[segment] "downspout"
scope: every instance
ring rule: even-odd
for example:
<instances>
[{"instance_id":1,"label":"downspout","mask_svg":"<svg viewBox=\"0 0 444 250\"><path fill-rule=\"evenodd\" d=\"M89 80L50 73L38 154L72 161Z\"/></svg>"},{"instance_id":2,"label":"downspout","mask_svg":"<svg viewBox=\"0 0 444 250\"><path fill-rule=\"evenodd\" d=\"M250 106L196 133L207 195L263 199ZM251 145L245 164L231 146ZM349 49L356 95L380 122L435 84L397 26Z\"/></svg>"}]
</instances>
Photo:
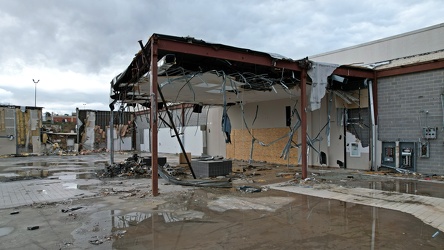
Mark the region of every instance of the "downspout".
<instances>
[{"instance_id":1,"label":"downspout","mask_svg":"<svg viewBox=\"0 0 444 250\"><path fill-rule=\"evenodd\" d=\"M109 121L110 136L109 141L110 139L110 165L114 164L114 122L113 124L114 118L114 108L110 109L110 123Z\"/></svg>"},{"instance_id":2,"label":"downspout","mask_svg":"<svg viewBox=\"0 0 444 250\"><path fill-rule=\"evenodd\" d=\"M444 130L444 93L442 93L441 96L441 102L443 114L443 123L442 127Z\"/></svg>"},{"instance_id":3,"label":"downspout","mask_svg":"<svg viewBox=\"0 0 444 250\"><path fill-rule=\"evenodd\" d=\"M373 96L373 85L371 80L367 79L365 79L365 83L368 83L369 103L370 110L371 128L372 137L371 148L371 168L372 172L377 170L376 161L376 143L377 145L376 138L376 133L375 114Z\"/></svg>"}]
</instances>

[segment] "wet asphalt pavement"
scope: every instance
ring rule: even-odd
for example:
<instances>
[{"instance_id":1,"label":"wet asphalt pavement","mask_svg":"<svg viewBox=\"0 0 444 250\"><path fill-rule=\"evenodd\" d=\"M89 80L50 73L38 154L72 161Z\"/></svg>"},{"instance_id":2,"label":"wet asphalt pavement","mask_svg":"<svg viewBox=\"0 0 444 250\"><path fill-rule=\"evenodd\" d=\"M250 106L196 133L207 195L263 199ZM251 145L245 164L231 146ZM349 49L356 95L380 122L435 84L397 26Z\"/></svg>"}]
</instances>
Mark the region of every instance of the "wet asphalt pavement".
<instances>
[{"instance_id":1,"label":"wet asphalt pavement","mask_svg":"<svg viewBox=\"0 0 444 250\"><path fill-rule=\"evenodd\" d=\"M95 155L19 157L0 159L0 183L3 201L6 196L5 192L7 185L21 185L24 195L23 199L42 199L23 205L7 207L0 210L0 249L345 249L444 249L444 233L407 213L348 202L274 190L255 193L245 193L234 189L196 188L171 185L159 179L160 196L151 197L151 180L146 178L99 178L100 173L105 169L109 158L108 153ZM313 179L322 182L340 184L345 187L377 188L381 190L432 197L443 198L442 183L384 176L368 176L364 173L346 172L317 171ZM276 172L297 172L297 170L282 167L235 180L236 185L264 185L268 183L288 181L288 178L276 178ZM45 201L44 198L59 192L56 200ZM116 155L116 161L122 160L132 154ZM28 230L28 226L39 226L33 230Z\"/></svg>"}]
</instances>

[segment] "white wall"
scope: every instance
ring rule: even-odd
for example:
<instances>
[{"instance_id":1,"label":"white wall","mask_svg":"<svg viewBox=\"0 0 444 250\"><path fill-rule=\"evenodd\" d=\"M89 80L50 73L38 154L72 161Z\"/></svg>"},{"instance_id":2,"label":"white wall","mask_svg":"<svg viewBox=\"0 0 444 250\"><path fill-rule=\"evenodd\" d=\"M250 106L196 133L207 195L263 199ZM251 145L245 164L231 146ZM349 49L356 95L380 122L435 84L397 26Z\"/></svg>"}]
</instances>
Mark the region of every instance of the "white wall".
<instances>
[{"instance_id":1,"label":"white wall","mask_svg":"<svg viewBox=\"0 0 444 250\"><path fill-rule=\"evenodd\" d=\"M221 156L226 157L226 145L224 137L222 132L221 125L221 120L223 111L222 107L211 107L208 113L208 117L206 129L206 136L207 154L213 156L217 156L217 155Z\"/></svg>"},{"instance_id":2,"label":"white wall","mask_svg":"<svg viewBox=\"0 0 444 250\"><path fill-rule=\"evenodd\" d=\"M202 155L203 151L203 134L206 132L200 130L200 126L189 126L184 129L184 134L180 136L186 152L190 152L193 155L198 156ZM158 152L163 153L174 153L174 154L182 152L180 145L177 139L174 135L174 131L168 128L160 128L158 132L158 140L159 144L158 148ZM183 131L179 126L177 131Z\"/></svg>"},{"instance_id":3,"label":"white wall","mask_svg":"<svg viewBox=\"0 0 444 250\"><path fill-rule=\"evenodd\" d=\"M118 133L117 129L114 129L113 136L114 134L114 137L112 141L114 142L114 151L128 151L132 150L132 138L130 137L122 137L118 136L119 131ZM110 149L111 143L110 129L108 126L107 131L107 148Z\"/></svg>"},{"instance_id":4,"label":"white wall","mask_svg":"<svg viewBox=\"0 0 444 250\"><path fill-rule=\"evenodd\" d=\"M310 60L340 64L349 64L366 63L364 64L372 63L414 55L435 51L443 49L442 42L444 39L444 23L398 35L370 42L329 52L311 56L309 58Z\"/></svg>"}]
</instances>

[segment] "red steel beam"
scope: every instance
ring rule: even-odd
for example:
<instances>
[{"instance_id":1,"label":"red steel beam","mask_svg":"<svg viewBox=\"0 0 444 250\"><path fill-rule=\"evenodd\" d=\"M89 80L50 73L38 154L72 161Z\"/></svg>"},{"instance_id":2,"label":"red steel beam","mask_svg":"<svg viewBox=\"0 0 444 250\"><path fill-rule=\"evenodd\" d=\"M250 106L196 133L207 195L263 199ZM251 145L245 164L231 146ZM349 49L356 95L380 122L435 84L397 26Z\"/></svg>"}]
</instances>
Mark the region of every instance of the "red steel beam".
<instances>
[{"instance_id":1,"label":"red steel beam","mask_svg":"<svg viewBox=\"0 0 444 250\"><path fill-rule=\"evenodd\" d=\"M412 73L427 71L433 70L440 69L444 68L444 60L440 60L438 61L430 61L430 62L411 65L400 66L400 67L386 69L376 70L376 76L377 78L393 76L398 75L402 75Z\"/></svg>"},{"instance_id":2,"label":"red steel beam","mask_svg":"<svg viewBox=\"0 0 444 250\"><path fill-rule=\"evenodd\" d=\"M270 56L265 54L263 55L256 54L240 51L235 51L222 47L216 47L208 45L207 46L199 44L187 43L169 40L164 40L160 37L158 41L158 49L170 52L174 52L191 54L195 55L215 58L234 61L271 67L281 68L298 71L301 71L301 69L294 61L286 60L281 60L273 58Z\"/></svg>"},{"instance_id":3,"label":"red steel beam","mask_svg":"<svg viewBox=\"0 0 444 250\"><path fill-rule=\"evenodd\" d=\"M369 69L359 69L351 67L341 66L334 70L333 74L339 75L347 77L356 77L373 79L374 75L373 70Z\"/></svg>"},{"instance_id":4,"label":"red steel beam","mask_svg":"<svg viewBox=\"0 0 444 250\"><path fill-rule=\"evenodd\" d=\"M307 69L303 67L301 74L301 82L300 86L301 92L301 125L301 147L302 153L301 151L302 163L302 179L306 179L307 177L307 121L306 106L307 98L306 93L307 73Z\"/></svg>"},{"instance_id":5,"label":"red steel beam","mask_svg":"<svg viewBox=\"0 0 444 250\"><path fill-rule=\"evenodd\" d=\"M158 97L157 99L158 91L158 69L157 65L158 59L158 46L156 37L151 37L150 45L151 45L151 58L150 65L151 69L150 80L150 90L151 102L150 115L151 137L151 156L152 178L152 192L153 196L157 196L159 194L158 191L158 128L157 117Z\"/></svg>"}]
</instances>

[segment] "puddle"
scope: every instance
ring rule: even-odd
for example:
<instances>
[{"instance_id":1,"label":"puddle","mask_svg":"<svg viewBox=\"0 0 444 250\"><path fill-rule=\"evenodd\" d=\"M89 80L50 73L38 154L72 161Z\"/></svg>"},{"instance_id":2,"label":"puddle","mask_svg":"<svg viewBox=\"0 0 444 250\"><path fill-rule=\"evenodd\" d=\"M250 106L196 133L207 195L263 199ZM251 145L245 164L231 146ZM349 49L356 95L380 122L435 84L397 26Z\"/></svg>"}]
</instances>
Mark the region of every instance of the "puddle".
<instances>
[{"instance_id":1,"label":"puddle","mask_svg":"<svg viewBox=\"0 0 444 250\"><path fill-rule=\"evenodd\" d=\"M64 189L76 189L78 188L78 184L74 183L64 183L62 184Z\"/></svg>"},{"instance_id":2,"label":"puddle","mask_svg":"<svg viewBox=\"0 0 444 250\"><path fill-rule=\"evenodd\" d=\"M214 211L223 212L229 210L261 210L273 212L294 200L288 197L260 197L256 198L228 196L223 196L216 199L208 202L208 207Z\"/></svg>"},{"instance_id":3,"label":"puddle","mask_svg":"<svg viewBox=\"0 0 444 250\"><path fill-rule=\"evenodd\" d=\"M0 237L3 236L9 235L14 229L13 227L1 227L0 230Z\"/></svg>"},{"instance_id":4,"label":"puddle","mask_svg":"<svg viewBox=\"0 0 444 250\"><path fill-rule=\"evenodd\" d=\"M193 207L194 211L202 212L202 217L168 223L162 213L154 213L143 220L126 227L124 237L116 238L112 243L113 249L254 249L407 249L444 249L444 235L432 227L425 224L411 215L391 210L359 205L351 203L293 194L287 194L291 202L273 211L253 209L232 209L222 212L209 209L206 205ZM228 204L232 201L225 199Z\"/></svg>"},{"instance_id":5,"label":"puddle","mask_svg":"<svg viewBox=\"0 0 444 250\"><path fill-rule=\"evenodd\" d=\"M16 177L21 176L15 173L0 173L0 177Z\"/></svg>"},{"instance_id":6,"label":"puddle","mask_svg":"<svg viewBox=\"0 0 444 250\"><path fill-rule=\"evenodd\" d=\"M347 187L357 187L373 189L384 191L418 195L440 198L444 198L444 191L442 188L443 183L436 183L424 181L410 180L401 180L385 179L380 181L351 180L346 182L342 182L340 185Z\"/></svg>"},{"instance_id":7,"label":"puddle","mask_svg":"<svg viewBox=\"0 0 444 250\"><path fill-rule=\"evenodd\" d=\"M97 212L91 215L90 220L82 225L82 226L71 233L75 240L74 245L85 249L93 247L89 241L92 238L96 239L102 242L112 243L112 241L122 237L127 232L128 228L138 228L141 223L144 223L154 217L156 217L156 221L161 220L165 223L169 223L173 224L178 222L198 220L202 219L204 217L204 213L199 211L189 210L182 208L176 209L172 209L172 211L153 211L149 213L139 212L135 212L125 213L121 210L108 210Z\"/></svg>"},{"instance_id":8,"label":"puddle","mask_svg":"<svg viewBox=\"0 0 444 250\"><path fill-rule=\"evenodd\" d=\"M81 173L75 174L64 172L62 173L53 173L53 175L49 178L53 179L68 180L87 179L93 179L97 177L96 173Z\"/></svg>"},{"instance_id":9,"label":"puddle","mask_svg":"<svg viewBox=\"0 0 444 250\"><path fill-rule=\"evenodd\" d=\"M94 172L85 172L86 169L77 168L69 169L59 169L55 170L47 169L29 169L25 168L17 170L9 171L5 171L2 173L0 173L0 177L4 179L14 180L38 178L58 179L63 180L89 179L93 179L97 178L97 174Z\"/></svg>"},{"instance_id":10,"label":"puddle","mask_svg":"<svg viewBox=\"0 0 444 250\"><path fill-rule=\"evenodd\" d=\"M31 162L22 162L14 163L13 165L17 166L32 167L54 167L61 166L86 167L100 167L104 166L108 162L104 161L91 162L75 161L70 161L66 162L56 161L57 162L51 161L35 161Z\"/></svg>"},{"instance_id":11,"label":"puddle","mask_svg":"<svg viewBox=\"0 0 444 250\"><path fill-rule=\"evenodd\" d=\"M48 194L47 190L36 190L38 194L48 195L46 194Z\"/></svg>"}]
</instances>

